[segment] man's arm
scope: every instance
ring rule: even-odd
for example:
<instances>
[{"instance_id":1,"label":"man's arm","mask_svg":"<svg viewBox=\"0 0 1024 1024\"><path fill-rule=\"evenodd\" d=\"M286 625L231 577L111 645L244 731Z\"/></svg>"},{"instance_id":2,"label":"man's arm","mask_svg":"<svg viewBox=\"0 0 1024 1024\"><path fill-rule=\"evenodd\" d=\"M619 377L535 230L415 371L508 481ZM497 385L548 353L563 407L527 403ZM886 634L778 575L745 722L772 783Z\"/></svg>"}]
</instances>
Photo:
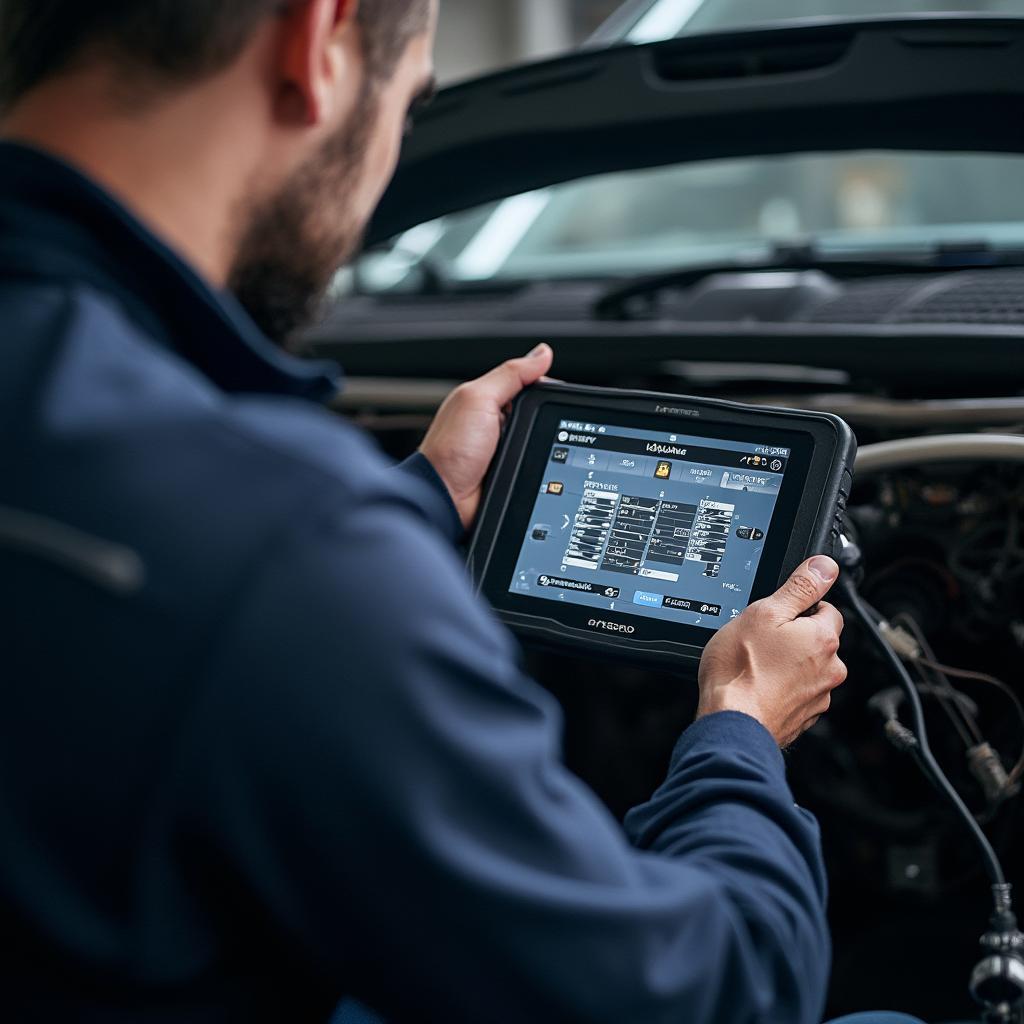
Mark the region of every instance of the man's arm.
<instances>
[{"instance_id":1,"label":"man's arm","mask_svg":"<svg viewBox=\"0 0 1024 1024\"><path fill-rule=\"evenodd\" d=\"M682 737L674 753L668 778L649 802L631 812L625 824L636 847L672 857L713 876L724 892L722 898L739 909L756 955L751 968L765 972L765 993L772 993L759 1021L820 1020L830 963L830 938L824 919L826 882L815 818L794 805L785 782L785 769L781 751L770 734L752 718L731 711L699 719Z\"/></svg>"},{"instance_id":2,"label":"man's arm","mask_svg":"<svg viewBox=\"0 0 1024 1024\"><path fill-rule=\"evenodd\" d=\"M524 388L536 383L550 370L554 355L549 345L539 345L526 357L508 361L482 377L457 387L442 406L419 451L399 465L398 469L428 483L442 500L428 514L428 518L455 544L472 528L480 505L484 479L496 452L508 407Z\"/></svg>"},{"instance_id":3,"label":"man's arm","mask_svg":"<svg viewBox=\"0 0 1024 1024\"><path fill-rule=\"evenodd\" d=\"M428 521L432 522L452 544L457 544L466 535L466 525L462 520L446 485L429 459L422 452L418 451L396 466L397 471L407 474L428 485L437 499L430 509L423 509Z\"/></svg>"},{"instance_id":4,"label":"man's arm","mask_svg":"<svg viewBox=\"0 0 1024 1024\"><path fill-rule=\"evenodd\" d=\"M685 737L668 784L631 822L647 852L633 849L598 800L560 764L560 718L553 700L519 673L510 639L474 597L454 557L394 497L297 528L249 588L203 681L210 696L184 750L176 803L194 843L223 859L311 971L399 1020L645 1022L818 1024L828 958L815 825L793 805L777 750L759 724L738 715L710 715Z\"/></svg>"}]
</instances>

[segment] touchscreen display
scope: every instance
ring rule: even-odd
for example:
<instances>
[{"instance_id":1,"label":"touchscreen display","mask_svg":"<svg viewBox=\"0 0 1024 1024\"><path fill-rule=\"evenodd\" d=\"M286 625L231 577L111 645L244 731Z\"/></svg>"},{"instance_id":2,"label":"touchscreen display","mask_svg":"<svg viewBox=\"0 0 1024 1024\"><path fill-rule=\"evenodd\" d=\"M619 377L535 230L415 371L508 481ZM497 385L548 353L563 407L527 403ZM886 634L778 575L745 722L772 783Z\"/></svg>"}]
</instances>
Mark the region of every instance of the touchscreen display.
<instances>
[{"instance_id":1,"label":"touchscreen display","mask_svg":"<svg viewBox=\"0 0 1024 1024\"><path fill-rule=\"evenodd\" d=\"M625 613L714 630L740 614L749 602L792 452L784 447L562 419L551 437L546 466L509 589L521 596Z\"/></svg>"}]
</instances>

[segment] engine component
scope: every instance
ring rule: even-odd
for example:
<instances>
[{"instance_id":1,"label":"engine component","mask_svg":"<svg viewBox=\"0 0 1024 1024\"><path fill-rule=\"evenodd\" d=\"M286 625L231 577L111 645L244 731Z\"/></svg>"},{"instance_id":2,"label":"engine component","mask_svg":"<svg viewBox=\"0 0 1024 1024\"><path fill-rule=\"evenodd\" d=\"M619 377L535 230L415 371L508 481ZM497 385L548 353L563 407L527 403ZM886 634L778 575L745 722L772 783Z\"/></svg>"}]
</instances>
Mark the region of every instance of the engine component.
<instances>
[{"instance_id":1,"label":"engine component","mask_svg":"<svg viewBox=\"0 0 1024 1024\"><path fill-rule=\"evenodd\" d=\"M987 954L974 970L970 983L971 992L977 1002L984 1007L986 1024L1016 1024L1024 1007L1024 936L1019 929L1012 909L1010 886L994 886L996 908L990 922L992 928L980 940Z\"/></svg>"}]
</instances>

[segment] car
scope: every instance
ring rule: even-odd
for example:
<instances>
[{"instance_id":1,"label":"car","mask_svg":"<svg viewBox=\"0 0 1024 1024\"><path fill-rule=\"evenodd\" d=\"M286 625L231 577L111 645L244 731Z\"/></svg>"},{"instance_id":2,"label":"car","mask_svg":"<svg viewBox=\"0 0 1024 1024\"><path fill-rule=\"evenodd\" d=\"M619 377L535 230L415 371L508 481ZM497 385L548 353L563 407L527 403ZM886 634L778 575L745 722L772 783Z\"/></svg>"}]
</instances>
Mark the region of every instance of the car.
<instances>
[{"instance_id":1,"label":"car","mask_svg":"<svg viewBox=\"0 0 1024 1024\"><path fill-rule=\"evenodd\" d=\"M362 423L395 456L409 453L450 387L543 340L554 344L560 378L838 413L853 425L862 449L847 521L865 562L861 592L899 633L923 698L934 751L1017 884L1024 859L1021 824L1024 729L1020 669L1024 652L1024 209L1019 200L1024 171L1024 2L988 3L985 13L921 13L961 4L773 0L756 5L762 25L749 26L751 4L733 0L630 3L580 52L455 85L420 116L357 266L339 277L326 318L300 340L305 351L342 362L350 379L338 409ZM901 705L893 671L851 616L842 649L852 674L828 716L788 754L794 790L821 820L830 875L835 964L829 1014L882 1006L937 1020L978 1018L968 987L989 913L989 879L968 830L895 740ZM646 797L660 781L674 740L693 716L697 692L687 678L529 648L530 670L563 702L566 761L618 815Z\"/></svg>"}]
</instances>

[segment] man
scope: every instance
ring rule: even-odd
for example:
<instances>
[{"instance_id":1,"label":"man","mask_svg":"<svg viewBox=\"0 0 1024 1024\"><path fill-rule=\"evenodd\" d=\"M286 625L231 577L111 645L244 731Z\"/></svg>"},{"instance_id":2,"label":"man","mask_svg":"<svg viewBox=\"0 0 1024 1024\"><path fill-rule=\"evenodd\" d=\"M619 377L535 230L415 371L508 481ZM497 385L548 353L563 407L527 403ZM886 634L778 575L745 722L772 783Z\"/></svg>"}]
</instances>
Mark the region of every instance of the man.
<instances>
[{"instance_id":1,"label":"man","mask_svg":"<svg viewBox=\"0 0 1024 1024\"><path fill-rule=\"evenodd\" d=\"M0 931L6 953L0 972L4 1019L105 1022L324 1021L342 998L356 997L393 1020L817 1024L829 965L823 870L814 820L792 802L780 752L828 709L830 690L843 681L839 612L822 600L839 571L831 559L814 559L712 642L702 667L699 721L681 738L666 784L627 820L628 836L559 761L559 718L553 701L520 673L511 639L472 595L452 546L474 519L506 404L552 366L547 345L454 393L411 463L391 468L360 433L314 406L335 392L326 367L300 363L274 347L313 313L335 268L350 255L394 168L409 107L432 86L433 0L3 0L0 4L0 418L0 588L5 622L0 727Z\"/></svg>"}]
</instances>

